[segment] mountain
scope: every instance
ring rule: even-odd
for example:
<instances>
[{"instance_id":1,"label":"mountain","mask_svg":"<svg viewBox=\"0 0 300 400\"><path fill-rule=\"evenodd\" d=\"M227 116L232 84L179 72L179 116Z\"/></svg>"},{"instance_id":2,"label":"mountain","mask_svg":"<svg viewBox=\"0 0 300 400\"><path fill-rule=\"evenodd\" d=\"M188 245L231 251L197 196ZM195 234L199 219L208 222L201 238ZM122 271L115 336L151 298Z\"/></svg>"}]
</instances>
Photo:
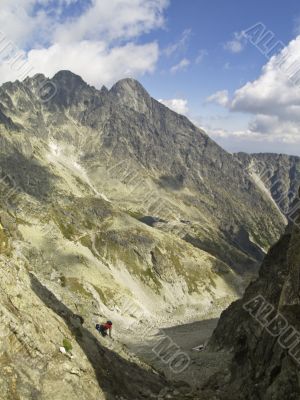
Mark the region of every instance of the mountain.
<instances>
[{"instance_id":1,"label":"mountain","mask_svg":"<svg viewBox=\"0 0 300 400\"><path fill-rule=\"evenodd\" d=\"M232 361L229 376L224 380L223 374L214 377L208 386L218 387L223 399L262 399L266 400L295 399L300 398L299 373L300 352L299 343L300 336L299 313L300 309L299 286L300 240L300 214L298 208L298 217L293 225L270 250L263 263L257 280L249 285L242 299L234 303L222 314L218 325L210 342L210 348L220 351L230 350L232 354ZM300 202L299 197L296 202Z\"/></svg>"},{"instance_id":2,"label":"mountain","mask_svg":"<svg viewBox=\"0 0 300 400\"><path fill-rule=\"evenodd\" d=\"M228 264L239 273L252 270L262 258L263 254L282 232L282 216L240 164L239 160L223 150L202 131L197 128L186 118L173 112L152 98L139 83L131 79L121 80L108 91L105 87L99 91L85 84L81 78L67 71L61 71L54 76L51 82L57 89L57 93L49 102L41 103L38 96L39 81L47 79L39 75L21 82L5 84L1 89L1 109L7 118L22 130L22 135L12 128L7 129L10 133L1 135L5 152L1 165L4 171L13 175L17 173L9 163L19 150L18 156L26 158L17 162L26 163L30 158L36 169L40 166L51 166L52 171L44 181L55 193L59 185L66 191L66 186L59 177L63 166L70 179L77 177L93 195L101 193L114 204L126 211L131 211L143 217L152 217L160 230L177 232L188 242ZM24 191L34 190L24 186L24 180L21 175L15 179ZM47 197L48 188L39 188L39 196ZM79 194L78 184L75 189L69 187L69 192ZM269 235L263 234L268 227Z\"/></svg>"},{"instance_id":3,"label":"mountain","mask_svg":"<svg viewBox=\"0 0 300 400\"><path fill-rule=\"evenodd\" d=\"M132 357L121 344L122 336L131 335L163 325L214 316L241 295L247 282L255 276L259 265L270 246L276 242L285 229L286 218L273 200L266 186L257 181L241 157L227 153L185 117L172 111L151 97L139 83L132 79L121 80L110 89L96 90L70 71L60 71L50 80L39 74L22 82L6 83L0 87L0 240L3 312L7 322L3 335L6 345L1 350L0 365L7 369L5 398L15 398L20 391L24 391L23 399L39 398L48 399L54 389L64 398L69 391L79 398L96 398L134 394L145 379L145 392L152 387L156 395L165 383L163 378ZM113 351L95 337L95 323L108 318L112 319L116 328L116 340ZM119 371L108 372L100 361L114 359L112 366L120 364L136 377L137 384L130 388ZM74 360L69 362L58 350L65 338L73 342ZM42 364L40 370L33 361L27 366L27 355ZM63 376L61 386L56 386L57 378ZM89 396L87 387L93 382Z\"/></svg>"},{"instance_id":4,"label":"mountain","mask_svg":"<svg viewBox=\"0 0 300 400\"><path fill-rule=\"evenodd\" d=\"M238 153L237 156L240 159L244 166L258 183L266 188L280 210L288 219L292 219L297 214L297 205L295 209L294 203L297 196L297 188L299 187L300 179L300 157L281 154L265 153L254 154Z\"/></svg>"}]
</instances>

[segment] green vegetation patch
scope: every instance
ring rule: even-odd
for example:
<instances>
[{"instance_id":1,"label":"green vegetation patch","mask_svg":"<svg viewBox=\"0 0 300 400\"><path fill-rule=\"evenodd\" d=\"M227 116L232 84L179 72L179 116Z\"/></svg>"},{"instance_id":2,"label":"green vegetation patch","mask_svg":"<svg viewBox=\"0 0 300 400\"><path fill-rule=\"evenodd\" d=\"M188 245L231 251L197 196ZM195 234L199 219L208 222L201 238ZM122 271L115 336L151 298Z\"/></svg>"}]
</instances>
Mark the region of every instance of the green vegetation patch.
<instances>
[{"instance_id":1,"label":"green vegetation patch","mask_svg":"<svg viewBox=\"0 0 300 400\"><path fill-rule=\"evenodd\" d=\"M62 288L63 287L67 287L71 292L79 294L82 296L89 298L92 296L84 287L82 283L76 278L66 278L65 276L61 276L60 279Z\"/></svg>"},{"instance_id":2,"label":"green vegetation patch","mask_svg":"<svg viewBox=\"0 0 300 400\"><path fill-rule=\"evenodd\" d=\"M66 338L64 338L63 341L63 346L67 352L73 351L72 350L73 348L71 342Z\"/></svg>"},{"instance_id":3,"label":"green vegetation patch","mask_svg":"<svg viewBox=\"0 0 300 400\"><path fill-rule=\"evenodd\" d=\"M111 300L113 300L114 296L116 292L115 291L111 289L106 287L100 288L97 286L93 285L94 288L97 292L98 293L101 300L104 305L108 305Z\"/></svg>"},{"instance_id":4,"label":"green vegetation patch","mask_svg":"<svg viewBox=\"0 0 300 400\"><path fill-rule=\"evenodd\" d=\"M7 255L11 254L10 253L10 244L9 237L6 233L0 222L0 254Z\"/></svg>"}]
</instances>

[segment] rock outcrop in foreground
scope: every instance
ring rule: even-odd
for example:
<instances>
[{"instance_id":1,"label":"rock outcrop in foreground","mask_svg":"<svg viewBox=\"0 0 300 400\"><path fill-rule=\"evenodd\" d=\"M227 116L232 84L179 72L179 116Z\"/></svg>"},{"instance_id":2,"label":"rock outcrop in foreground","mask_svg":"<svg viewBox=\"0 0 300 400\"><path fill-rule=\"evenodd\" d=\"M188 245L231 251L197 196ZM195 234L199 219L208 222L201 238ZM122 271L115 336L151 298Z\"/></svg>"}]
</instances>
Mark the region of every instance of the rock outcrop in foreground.
<instances>
[{"instance_id":1,"label":"rock outcrop in foreground","mask_svg":"<svg viewBox=\"0 0 300 400\"><path fill-rule=\"evenodd\" d=\"M257 280L249 285L243 298L232 304L227 310L223 312L219 323L210 342L210 348L219 351L231 351L233 355L230 373L224 373L213 378L208 385L214 393L222 393L221 399L277 400L286 399L300 399L300 318L300 216L296 222L269 252L263 263Z\"/></svg>"}]
</instances>

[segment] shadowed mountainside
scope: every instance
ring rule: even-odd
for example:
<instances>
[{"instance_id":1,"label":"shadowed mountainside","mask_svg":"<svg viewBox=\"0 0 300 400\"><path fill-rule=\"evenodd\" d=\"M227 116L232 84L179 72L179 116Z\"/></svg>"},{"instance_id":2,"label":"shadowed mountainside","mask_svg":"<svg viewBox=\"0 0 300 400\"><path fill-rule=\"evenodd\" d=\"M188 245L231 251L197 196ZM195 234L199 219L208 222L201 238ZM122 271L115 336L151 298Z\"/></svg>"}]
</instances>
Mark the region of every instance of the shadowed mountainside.
<instances>
[{"instance_id":1,"label":"shadowed mountainside","mask_svg":"<svg viewBox=\"0 0 300 400\"><path fill-rule=\"evenodd\" d=\"M242 299L232 304L227 310L222 313L221 318L210 342L210 348L217 350L229 350L233 353L230 375L224 378L222 374L213 378L207 386L222 393L222 399L245 399L262 400L296 399L300 398L299 374L300 330L299 317L300 309L299 284L300 250L300 216L289 233L287 231L277 244L270 250L263 263L257 280L249 285Z\"/></svg>"}]
</instances>

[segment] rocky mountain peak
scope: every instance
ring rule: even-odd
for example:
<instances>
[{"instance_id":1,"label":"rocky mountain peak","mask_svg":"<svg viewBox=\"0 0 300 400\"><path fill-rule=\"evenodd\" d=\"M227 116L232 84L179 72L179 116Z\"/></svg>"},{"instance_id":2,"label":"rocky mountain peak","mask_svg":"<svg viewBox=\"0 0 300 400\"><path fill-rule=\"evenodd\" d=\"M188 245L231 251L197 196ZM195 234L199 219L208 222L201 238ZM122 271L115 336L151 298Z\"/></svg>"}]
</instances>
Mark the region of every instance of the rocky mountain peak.
<instances>
[{"instance_id":1,"label":"rocky mountain peak","mask_svg":"<svg viewBox=\"0 0 300 400\"><path fill-rule=\"evenodd\" d=\"M79 85L87 85L81 77L72 72L68 70L61 70L54 75L52 79L54 81L64 85L69 85L71 84L72 86Z\"/></svg>"},{"instance_id":2,"label":"rocky mountain peak","mask_svg":"<svg viewBox=\"0 0 300 400\"><path fill-rule=\"evenodd\" d=\"M129 93L137 95L144 95L149 97L148 93L142 85L136 80L132 78L126 78L119 80L117 83L112 86L111 91L114 92L122 94L126 93L129 94Z\"/></svg>"},{"instance_id":3,"label":"rocky mountain peak","mask_svg":"<svg viewBox=\"0 0 300 400\"><path fill-rule=\"evenodd\" d=\"M26 83L32 81L38 81L45 80L47 79L45 75L41 73L39 73L35 74L35 75L31 77L27 77L24 79L24 83Z\"/></svg>"},{"instance_id":4,"label":"rocky mountain peak","mask_svg":"<svg viewBox=\"0 0 300 400\"><path fill-rule=\"evenodd\" d=\"M103 85L100 90L101 93L103 94L107 94L109 91L105 85Z\"/></svg>"},{"instance_id":5,"label":"rocky mountain peak","mask_svg":"<svg viewBox=\"0 0 300 400\"><path fill-rule=\"evenodd\" d=\"M92 97L96 90L90 86L79 76L71 72L72 71L62 70L55 74L51 81L56 87L56 94L50 103L57 105L60 107L69 107L74 104L78 104Z\"/></svg>"},{"instance_id":6,"label":"rocky mountain peak","mask_svg":"<svg viewBox=\"0 0 300 400\"><path fill-rule=\"evenodd\" d=\"M144 113L147 112L151 104L151 97L142 85L137 81L131 78L127 78L119 81L110 89L110 94L115 102L121 105L129 106L136 111Z\"/></svg>"}]
</instances>

